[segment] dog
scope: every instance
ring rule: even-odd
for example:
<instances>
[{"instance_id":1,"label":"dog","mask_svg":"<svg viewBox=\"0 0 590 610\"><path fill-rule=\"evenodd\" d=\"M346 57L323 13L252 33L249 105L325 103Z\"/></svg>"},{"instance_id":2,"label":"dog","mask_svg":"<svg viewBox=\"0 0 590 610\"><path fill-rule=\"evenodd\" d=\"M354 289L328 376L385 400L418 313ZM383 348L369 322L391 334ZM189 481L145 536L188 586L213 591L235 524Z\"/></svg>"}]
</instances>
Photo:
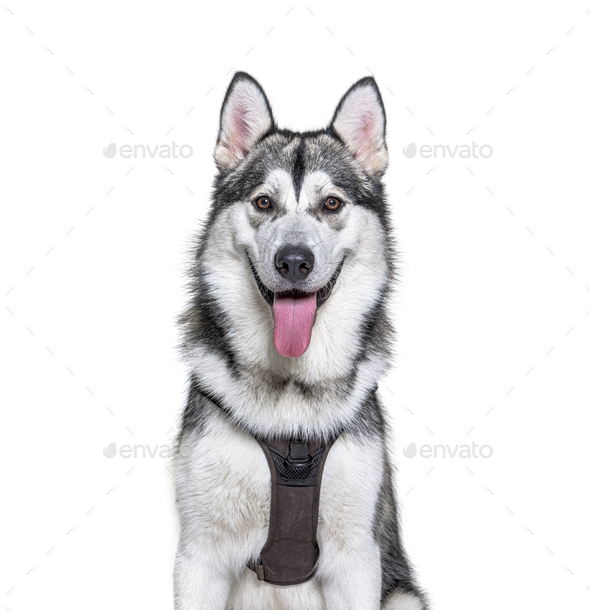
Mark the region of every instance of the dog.
<instances>
[{"instance_id":1,"label":"dog","mask_svg":"<svg viewBox=\"0 0 590 610\"><path fill-rule=\"evenodd\" d=\"M174 572L176 610L304 610L426 610L427 604L401 542L385 411L376 391L379 378L388 370L393 332L387 309L395 274L395 251L383 180L388 161L385 108L377 85L371 76L358 81L343 96L328 127L314 132L294 132L277 127L265 92L252 76L238 71L229 85L221 110L219 134L214 153L217 170L209 215L195 243L188 307L180 319L183 355L190 369L188 398L179 435L175 470L180 532ZM314 567L299 584L280 586L263 580L275 572L260 563L274 527L291 528L292 521L269 516L276 491L283 493L268 456L262 440L293 439L287 462L297 450L309 462L308 443L331 448L323 460L318 506L302 514L312 525L314 550ZM289 570L294 542L289 537L279 559Z\"/></svg>"}]
</instances>

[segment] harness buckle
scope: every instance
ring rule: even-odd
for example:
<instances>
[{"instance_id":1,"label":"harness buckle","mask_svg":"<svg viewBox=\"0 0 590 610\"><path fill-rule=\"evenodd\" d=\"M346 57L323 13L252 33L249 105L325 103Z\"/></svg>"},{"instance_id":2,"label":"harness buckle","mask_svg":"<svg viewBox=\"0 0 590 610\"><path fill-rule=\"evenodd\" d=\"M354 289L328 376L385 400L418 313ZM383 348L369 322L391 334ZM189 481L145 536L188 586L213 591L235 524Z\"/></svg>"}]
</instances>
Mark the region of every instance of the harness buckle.
<instances>
[{"instance_id":1,"label":"harness buckle","mask_svg":"<svg viewBox=\"0 0 590 610\"><path fill-rule=\"evenodd\" d=\"M290 441L289 446L290 452L287 458L287 462L291 465L296 467L299 466L303 466L309 464L312 460L312 456L308 455L308 450L307 443L299 441Z\"/></svg>"}]
</instances>

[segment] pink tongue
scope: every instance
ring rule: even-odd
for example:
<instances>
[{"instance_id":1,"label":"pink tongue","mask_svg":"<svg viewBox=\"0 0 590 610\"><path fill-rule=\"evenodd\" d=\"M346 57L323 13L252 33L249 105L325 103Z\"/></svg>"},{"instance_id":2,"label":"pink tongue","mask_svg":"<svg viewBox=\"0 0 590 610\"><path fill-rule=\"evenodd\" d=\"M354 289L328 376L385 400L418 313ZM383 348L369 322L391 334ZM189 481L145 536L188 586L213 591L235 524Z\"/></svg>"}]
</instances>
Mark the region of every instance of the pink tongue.
<instances>
[{"instance_id":1,"label":"pink tongue","mask_svg":"<svg viewBox=\"0 0 590 610\"><path fill-rule=\"evenodd\" d=\"M294 296L289 294L283 295L275 295L273 304L274 322L274 345L279 354L285 357L300 357L307 349L311 339L311 334L316 312L316 292L308 294Z\"/></svg>"}]
</instances>

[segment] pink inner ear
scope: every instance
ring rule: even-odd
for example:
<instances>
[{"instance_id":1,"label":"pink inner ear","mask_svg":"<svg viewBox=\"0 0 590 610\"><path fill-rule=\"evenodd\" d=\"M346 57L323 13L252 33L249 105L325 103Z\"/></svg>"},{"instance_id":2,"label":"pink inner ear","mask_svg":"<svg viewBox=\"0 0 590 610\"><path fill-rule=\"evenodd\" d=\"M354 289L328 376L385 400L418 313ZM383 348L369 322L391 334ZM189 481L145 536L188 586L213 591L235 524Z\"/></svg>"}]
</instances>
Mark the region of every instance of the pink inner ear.
<instances>
[{"instance_id":1,"label":"pink inner ear","mask_svg":"<svg viewBox=\"0 0 590 610\"><path fill-rule=\"evenodd\" d=\"M262 91L256 83L244 79L237 82L227 97L222 110L220 133L215 155L216 162L223 167L228 167L240 162L247 156L259 137L272 126L272 114Z\"/></svg>"},{"instance_id":2,"label":"pink inner ear","mask_svg":"<svg viewBox=\"0 0 590 610\"><path fill-rule=\"evenodd\" d=\"M233 148L237 151L243 154L247 151L247 137L249 134L246 118L247 114L247 106L239 100L235 101L231 110L231 127L229 131Z\"/></svg>"},{"instance_id":3,"label":"pink inner ear","mask_svg":"<svg viewBox=\"0 0 590 610\"><path fill-rule=\"evenodd\" d=\"M354 156L357 158L361 156L370 146L371 141L374 139L375 124L377 120L377 116L371 108L360 109L359 118L359 125L354 139L359 147Z\"/></svg>"},{"instance_id":4,"label":"pink inner ear","mask_svg":"<svg viewBox=\"0 0 590 610\"><path fill-rule=\"evenodd\" d=\"M385 116L377 93L371 86L363 86L352 90L346 95L334 120L333 125L354 158L367 169L373 172L382 172L387 166L387 153L384 141Z\"/></svg>"}]
</instances>

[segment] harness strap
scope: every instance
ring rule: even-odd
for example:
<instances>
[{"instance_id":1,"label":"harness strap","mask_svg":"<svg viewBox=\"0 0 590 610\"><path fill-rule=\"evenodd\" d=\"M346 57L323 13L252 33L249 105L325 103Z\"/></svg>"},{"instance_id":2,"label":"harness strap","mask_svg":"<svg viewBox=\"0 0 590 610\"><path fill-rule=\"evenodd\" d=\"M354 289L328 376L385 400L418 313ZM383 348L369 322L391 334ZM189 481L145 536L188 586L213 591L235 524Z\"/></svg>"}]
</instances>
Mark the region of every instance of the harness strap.
<instances>
[{"instance_id":1,"label":"harness strap","mask_svg":"<svg viewBox=\"0 0 590 610\"><path fill-rule=\"evenodd\" d=\"M253 566L249 564L250 569L256 572L258 579L274 585L287 586L305 582L313 577L319 555L319 548L316 537L322 472L331 443L319 444L312 442L308 443L298 440L284 440L280 439L266 442L259 441L268 461L271 474L271 500L268 538L261 552L259 561Z\"/></svg>"}]
</instances>

